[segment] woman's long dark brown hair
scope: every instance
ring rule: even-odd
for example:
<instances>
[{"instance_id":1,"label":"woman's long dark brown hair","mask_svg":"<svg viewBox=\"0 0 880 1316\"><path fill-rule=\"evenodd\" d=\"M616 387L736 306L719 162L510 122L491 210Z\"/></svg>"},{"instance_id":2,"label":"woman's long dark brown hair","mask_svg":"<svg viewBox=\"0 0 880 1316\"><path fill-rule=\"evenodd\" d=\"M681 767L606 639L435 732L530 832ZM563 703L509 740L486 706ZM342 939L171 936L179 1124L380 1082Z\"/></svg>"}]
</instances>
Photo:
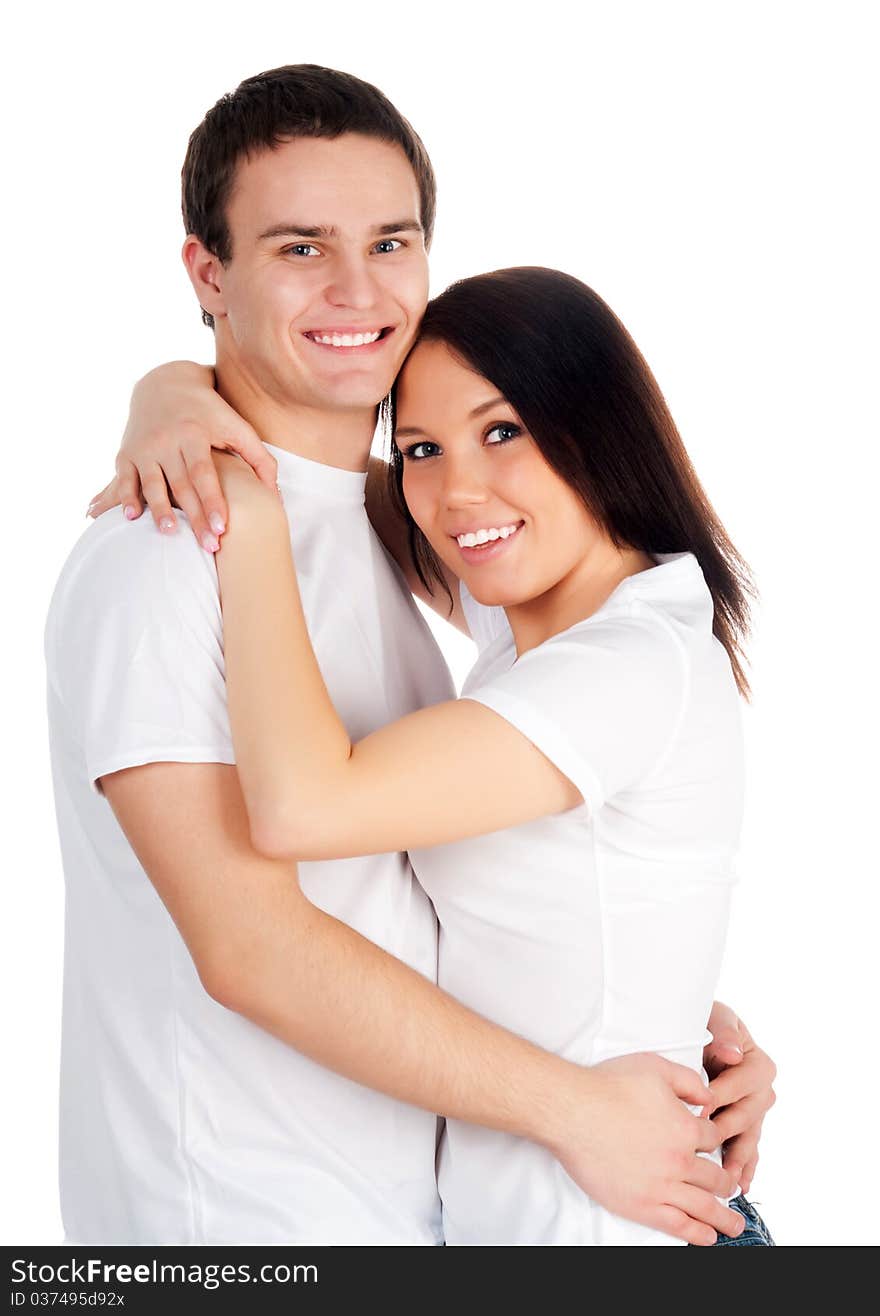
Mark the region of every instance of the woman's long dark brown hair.
<instances>
[{"instance_id":1,"label":"woman's long dark brown hair","mask_svg":"<svg viewBox=\"0 0 880 1316\"><path fill-rule=\"evenodd\" d=\"M492 383L514 409L552 469L573 488L616 546L652 553L692 552L700 566L714 602L714 632L728 653L739 691L748 698L743 642L748 636L750 601L756 595L747 565L737 552L701 486L654 377L626 329L597 294L570 275L538 267L522 267L493 272L457 282L428 305L417 341L441 341L468 367ZM393 497L407 517L414 564L429 591L444 580L429 544L411 518L402 495L403 461L391 430L391 476ZM390 401L392 428L395 394Z\"/></svg>"}]
</instances>

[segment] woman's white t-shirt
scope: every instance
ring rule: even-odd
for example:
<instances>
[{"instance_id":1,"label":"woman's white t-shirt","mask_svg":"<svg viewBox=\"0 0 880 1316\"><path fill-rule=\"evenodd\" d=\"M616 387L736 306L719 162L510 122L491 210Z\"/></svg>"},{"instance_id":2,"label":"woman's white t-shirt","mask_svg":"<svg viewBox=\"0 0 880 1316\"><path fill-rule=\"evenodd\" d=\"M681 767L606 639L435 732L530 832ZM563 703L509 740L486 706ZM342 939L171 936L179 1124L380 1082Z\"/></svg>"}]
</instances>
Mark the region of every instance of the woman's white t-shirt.
<instances>
[{"instance_id":1,"label":"woman's white t-shirt","mask_svg":"<svg viewBox=\"0 0 880 1316\"><path fill-rule=\"evenodd\" d=\"M653 1051L700 1071L709 1013L722 958L742 804L743 774L738 696L727 654L712 632L713 603L695 558L686 554L658 559L657 566L625 580L597 612L518 658L502 610L481 608L463 589L465 611L482 652L462 691L512 723L576 784L585 803L569 812L465 841L410 853L417 876L435 905L440 921L439 982L447 991L490 1019L577 1063L592 1064L626 1053ZM583 1194L547 1150L511 1136L449 1120L437 1161L446 1239L449 1244L672 1245L678 1240L616 1217ZM462 770L472 774L475 791L493 768L473 743L461 747Z\"/></svg>"}]
</instances>

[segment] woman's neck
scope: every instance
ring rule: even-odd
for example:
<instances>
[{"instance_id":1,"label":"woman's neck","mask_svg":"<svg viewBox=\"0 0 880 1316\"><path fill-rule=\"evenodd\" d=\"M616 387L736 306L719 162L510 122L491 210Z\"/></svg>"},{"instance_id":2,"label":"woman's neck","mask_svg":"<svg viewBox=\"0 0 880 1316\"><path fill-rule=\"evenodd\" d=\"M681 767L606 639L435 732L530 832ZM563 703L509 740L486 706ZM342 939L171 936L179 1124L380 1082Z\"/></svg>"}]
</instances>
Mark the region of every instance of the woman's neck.
<instances>
[{"instance_id":1,"label":"woman's neck","mask_svg":"<svg viewBox=\"0 0 880 1316\"><path fill-rule=\"evenodd\" d=\"M594 614L626 578L658 565L648 554L632 548L619 549L609 542L604 541L587 555L560 581L545 593L525 603L512 605L505 609L514 637L518 657L555 635Z\"/></svg>"}]
</instances>

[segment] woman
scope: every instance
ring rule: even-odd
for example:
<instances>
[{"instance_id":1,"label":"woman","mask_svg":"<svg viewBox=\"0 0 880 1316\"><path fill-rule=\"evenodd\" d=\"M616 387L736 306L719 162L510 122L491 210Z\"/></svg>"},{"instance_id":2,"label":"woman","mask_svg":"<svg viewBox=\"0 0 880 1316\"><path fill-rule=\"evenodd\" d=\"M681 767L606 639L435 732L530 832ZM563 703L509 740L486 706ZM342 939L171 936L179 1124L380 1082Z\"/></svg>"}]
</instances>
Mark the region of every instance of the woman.
<instances>
[{"instance_id":1,"label":"woman","mask_svg":"<svg viewBox=\"0 0 880 1316\"><path fill-rule=\"evenodd\" d=\"M469 628L481 651L461 699L412 714L352 745L324 687L302 614L286 518L272 493L236 458L220 459L231 524L218 557L230 712L238 768L255 844L267 854L308 860L406 849L441 921L439 984L477 1011L569 1059L584 1064L647 1049L699 1070L707 1015L720 965L741 807L742 775L737 693L747 694L741 647L748 619L749 575L700 488L656 384L628 334L601 300L578 281L551 271L524 268L464 280L433 301L393 394L392 493L407 529L408 557L389 522L384 535L425 592L447 591L451 614ZM613 1216L586 1197L540 1147L450 1120L440 1150L438 1174L448 1243L667 1244L676 1240Z\"/></svg>"}]
</instances>

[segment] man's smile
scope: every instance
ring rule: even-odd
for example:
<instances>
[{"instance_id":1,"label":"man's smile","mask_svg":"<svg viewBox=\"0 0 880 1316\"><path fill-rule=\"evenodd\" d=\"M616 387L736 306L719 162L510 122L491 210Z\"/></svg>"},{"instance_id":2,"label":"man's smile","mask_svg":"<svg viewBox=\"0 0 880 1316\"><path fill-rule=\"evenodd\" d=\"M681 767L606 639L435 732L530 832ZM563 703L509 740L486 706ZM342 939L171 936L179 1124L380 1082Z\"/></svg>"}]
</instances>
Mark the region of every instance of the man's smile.
<instances>
[{"instance_id":1,"label":"man's smile","mask_svg":"<svg viewBox=\"0 0 880 1316\"><path fill-rule=\"evenodd\" d=\"M362 354L387 341L395 331L394 326L366 327L347 327L323 328L305 331L303 337L318 347L335 351L356 351Z\"/></svg>"}]
</instances>

